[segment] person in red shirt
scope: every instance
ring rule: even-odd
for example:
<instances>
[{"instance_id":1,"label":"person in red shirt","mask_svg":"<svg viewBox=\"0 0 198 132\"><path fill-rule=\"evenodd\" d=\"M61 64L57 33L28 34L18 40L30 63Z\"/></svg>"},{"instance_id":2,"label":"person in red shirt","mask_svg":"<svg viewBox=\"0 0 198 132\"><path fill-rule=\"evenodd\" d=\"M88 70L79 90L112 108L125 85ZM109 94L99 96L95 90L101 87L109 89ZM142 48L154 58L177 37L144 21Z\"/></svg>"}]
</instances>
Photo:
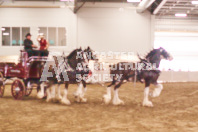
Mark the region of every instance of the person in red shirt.
<instances>
[{"instance_id":1,"label":"person in red shirt","mask_svg":"<svg viewBox=\"0 0 198 132\"><path fill-rule=\"evenodd\" d=\"M40 55L43 56L48 56L49 52L48 49L49 45L47 41L44 37L45 36L39 36L38 39L38 41L40 45L40 53L41 51Z\"/></svg>"}]
</instances>

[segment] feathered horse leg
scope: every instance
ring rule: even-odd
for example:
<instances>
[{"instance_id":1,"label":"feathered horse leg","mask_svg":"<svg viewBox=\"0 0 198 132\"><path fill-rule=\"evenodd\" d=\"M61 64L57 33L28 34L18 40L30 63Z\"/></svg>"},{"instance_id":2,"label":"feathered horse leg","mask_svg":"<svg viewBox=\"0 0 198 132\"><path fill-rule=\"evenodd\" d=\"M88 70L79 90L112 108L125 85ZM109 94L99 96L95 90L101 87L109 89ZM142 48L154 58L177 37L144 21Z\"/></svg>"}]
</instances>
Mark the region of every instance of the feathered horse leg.
<instances>
[{"instance_id":1,"label":"feathered horse leg","mask_svg":"<svg viewBox=\"0 0 198 132\"><path fill-rule=\"evenodd\" d=\"M152 93L150 93L150 96L153 97L158 97L161 93L161 92L163 89L163 85L161 84L155 84L156 87Z\"/></svg>"},{"instance_id":2,"label":"feathered horse leg","mask_svg":"<svg viewBox=\"0 0 198 132\"><path fill-rule=\"evenodd\" d=\"M46 85L45 82L42 82L40 85L40 90L37 94L37 96L40 100L41 99L45 96L44 91Z\"/></svg>"},{"instance_id":3,"label":"feathered horse leg","mask_svg":"<svg viewBox=\"0 0 198 132\"><path fill-rule=\"evenodd\" d=\"M144 96L143 102L143 106L152 107L153 107L153 105L151 101L150 102L148 96L149 98L149 92L150 80L145 80L146 84L145 82Z\"/></svg>"},{"instance_id":4,"label":"feathered horse leg","mask_svg":"<svg viewBox=\"0 0 198 132\"><path fill-rule=\"evenodd\" d=\"M103 96L103 100L105 104L109 104L111 100L111 86L116 84L114 83L116 82L114 78L113 79L113 80L111 84L107 86L107 93Z\"/></svg>"},{"instance_id":5,"label":"feathered horse leg","mask_svg":"<svg viewBox=\"0 0 198 132\"><path fill-rule=\"evenodd\" d=\"M63 97L61 101L62 104L70 105L71 104L67 97L68 93L68 87L69 83L67 81L65 84L64 94Z\"/></svg>"},{"instance_id":6,"label":"feathered horse leg","mask_svg":"<svg viewBox=\"0 0 198 132\"><path fill-rule=\"evenodd\" d=\"M123 80L122 80L116 84L114 88L114 93L113 104L116 105L124 105L124 101L122 101L119 97L118 90L121 85L123 82Z\"/></svg>"}]
</instances>

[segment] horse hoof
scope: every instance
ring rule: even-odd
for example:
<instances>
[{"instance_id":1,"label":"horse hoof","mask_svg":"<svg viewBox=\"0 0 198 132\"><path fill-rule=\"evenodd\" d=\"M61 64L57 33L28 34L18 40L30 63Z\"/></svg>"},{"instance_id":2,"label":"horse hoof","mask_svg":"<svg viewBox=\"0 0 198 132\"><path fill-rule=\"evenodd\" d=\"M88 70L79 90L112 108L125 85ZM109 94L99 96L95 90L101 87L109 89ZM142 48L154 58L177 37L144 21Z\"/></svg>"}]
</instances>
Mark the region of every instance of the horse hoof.
<instances>
[{"instance_id":1,"label":"horse hoof","mask_svg":"<svg viewBox=\"0 0 198 132\"><path fill-rule=\"evenodd\" d=\"M42 99L44 96L45 95L39 92L37 95L37 98Z\"/></svg>"},{"instance_id":2,"label":"horse hoof","mask_svg":"<svg viewBox=\"0 0 198 132\"><path fill-rule=\"evenodd\" d=\"M52 102L52 99L54 98L48 97L47 96L46 102Z\"/></svg>"},{"instance_id":3,"label":"horse hoof","mask_svg":"<svg viewBox=\"0 0 198 132\"><path fill-rule=\"evenodd\" d=\"M81 99L77 96L76 95L75 100L76 102L80 103L81 101Z\"/></svg>"},{"instance_id":4,"label":"horse hoof","mask_svg":"<svg viewBox=\"0 0 198 132\"><path fill-rule=\"evenodd\" d=\"M78 97L78 93L76 92L73 93L74 97Z\"/></svg>"},{"instance_id":5,"label":"horse hoof","mask_svg":"<svg viewBox=\"0 0 198 132\"><path fill-rule=\"evenodd\" d=\"M143 101L143 106L148 107L153 107L153 105L151 101L145 101L144 103Z\"/></svg>"},{"instance_id":6,"label":"horse hoof","mask_svg":"<svg viewBox=\"0 0 198 132\"><path fill-rule=\"evenodd\" d=\"M113 101L113 105L124 105L124 101L120 100L116 100L118 101Z\"/></svg>"},{"instance_id":7,"label":"horse hoof","mask_svg":"<svg viewBox=\"0 0 198 132\"><path fill-rule=\"evenodd\" d=\"M85 98L81 98L81 102L86 103L87 101L87 99Z\"/></svg>"},{"instance_id":8,"label":"horse hoof","mask_svg":"<svg viewBox=\"0 0 198 132\"><path fill-rule=\"evenodd\" d=\"M111 97L107 96L109 95L104 95L103 97L103 101L105 104L109 104L111 100Z\"/></svg>"},{"instance_id":9,"label":"horse hoof","mask_svg":"<svg viewBox=\"0 0 198 132\"><path fill-rule=\"evenodd\" d=\"M56 100L61 101L63 98L60 96L61 97L57 97Z\"/></svg>"},{"instance_id":10,"label":"horse hoof","mask_svg":"<svg viewBox=\"0 0 198 132\"><path fill-rule=\"evenodd\" d=\"M62 104L69 105L71 104L69 100L67 99L62 99L61 102Z\"/></svg>"}]
</instances>

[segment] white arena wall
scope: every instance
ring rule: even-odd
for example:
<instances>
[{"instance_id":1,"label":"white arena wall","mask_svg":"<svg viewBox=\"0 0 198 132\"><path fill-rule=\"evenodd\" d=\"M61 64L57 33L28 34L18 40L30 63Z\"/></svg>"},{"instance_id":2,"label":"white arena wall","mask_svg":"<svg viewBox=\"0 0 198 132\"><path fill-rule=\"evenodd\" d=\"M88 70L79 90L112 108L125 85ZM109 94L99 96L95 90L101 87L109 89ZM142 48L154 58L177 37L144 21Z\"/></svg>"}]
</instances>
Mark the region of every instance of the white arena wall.
<instances>
[{"instance_id":1,"label":"white arena wall","mask_svg":"<svg viewBox=\"0 0 198 132\"><path fill-rule=\"evenodd\" d=\"M107 8L100 4L86 3L83 8L82 7L76 15L70 9L66 8L6 8L0 8L0 27L30 27L31 33L33 34L32 39L36 44L36 40L38 32L37 27L65 27L67 31L67 46L51 46L50 51L64 51L68 52L77 47L91 46L92 49L99 51L125 51L144 53L150 50L153 46L153 42L154 26L151 26L154 19L148 12L140 14L136 13L136 9L133 7L128 8L129 5L117 4L108 4L114 6ZM10 47L2 46L2 40L1 38L2 34L0 32L0 56L5 55L19 55L19 49L22 49L24 47ZM123 7L125 8L122 10L118 8ZM28 2L30 6L31 3Z\"/></svg>"},{"instance_id":2,"label":"white arena wall","mask_svg":"<svg viewBox=\"0 0 198 132\"><path fill-rule=\"evenodd\" d=\"M77 17L78 24L77 27L78 31L77 36L78 43L83 47L89 45L95 49L99 51L123 51L144 53L149 51L152 47L152 42L153 38L152 34L154 34L154 27L151 26L154 22L149 12L141 13L143 14L136 13L135 9L126 8L122 9L116 8L93 8L98 5L90 7L87 4L87 8L83 8L78 12Z\"/></svg>"}]
</instances>

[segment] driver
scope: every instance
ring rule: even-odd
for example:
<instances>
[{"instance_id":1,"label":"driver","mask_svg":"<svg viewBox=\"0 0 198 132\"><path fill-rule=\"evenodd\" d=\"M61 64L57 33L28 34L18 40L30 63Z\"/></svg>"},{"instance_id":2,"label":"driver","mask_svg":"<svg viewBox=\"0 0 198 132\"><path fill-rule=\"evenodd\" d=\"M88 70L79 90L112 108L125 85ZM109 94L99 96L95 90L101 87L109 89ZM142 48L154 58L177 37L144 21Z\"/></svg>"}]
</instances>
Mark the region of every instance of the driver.
<instances>
[{"instance_id":1,"label":"driver","mask_svg":"<svg viewBox=\"0 0 198 132\"><path fill-rule=\"evenodd\" d=\"M25 35L26 39L24 41L24 50L28 53L28 57L35 56L39 56L39 51L35 50L33 50L33 48L37 48L37 46L33 44L32 39L31 41L31 36L33 36L29 33L27 33L26 37Z\"/></svg>"}]
</instances>

